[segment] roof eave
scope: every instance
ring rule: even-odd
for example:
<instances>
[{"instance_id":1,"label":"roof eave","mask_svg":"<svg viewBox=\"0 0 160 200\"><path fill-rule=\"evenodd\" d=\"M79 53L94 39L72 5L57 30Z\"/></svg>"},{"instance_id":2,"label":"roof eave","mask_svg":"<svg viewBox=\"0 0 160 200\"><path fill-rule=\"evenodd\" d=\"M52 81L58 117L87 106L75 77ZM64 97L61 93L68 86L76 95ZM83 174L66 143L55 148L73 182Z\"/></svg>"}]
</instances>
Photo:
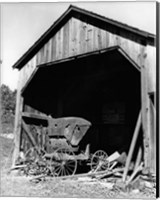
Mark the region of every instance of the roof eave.
<instances>
[{"instance_id":1,"label":"roof eave","mask_svg":"<svg viewBox=\"0 0 160 200\"><path fill-rule=\"evenodd\" d=\"M38 40L28 49L26 53L24 53L24 55L11 67L21 69L26 63L28 60L28 58L31 58L38 52L42 45L46 43L50 35L54 34L54 32L56 32L58 28L60 28L63 22L64 23L69 19L71 15L71 8L72 10L71 5L54 23Z\"/></svg>"}]
</instances>

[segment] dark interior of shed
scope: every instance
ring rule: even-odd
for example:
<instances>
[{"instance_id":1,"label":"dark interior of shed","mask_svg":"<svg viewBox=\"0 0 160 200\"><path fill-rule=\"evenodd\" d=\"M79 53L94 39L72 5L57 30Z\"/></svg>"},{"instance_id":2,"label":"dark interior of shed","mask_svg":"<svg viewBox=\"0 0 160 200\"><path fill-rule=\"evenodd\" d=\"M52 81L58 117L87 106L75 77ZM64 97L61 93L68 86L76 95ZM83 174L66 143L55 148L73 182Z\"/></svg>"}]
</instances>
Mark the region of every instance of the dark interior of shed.
<instances>
[{"instance_id":1,"label":"dark interior of shed","mask_svg":"<svg viewBox=\"0 0 160 200\"><path fill-rule=\"evenodd\" d=\"M88 56L81 58L76 58L72 60L50 66L39 67L38 71L29 83L23 92L24 99L24 103L41 112L50 115L54 118L73 116L77 117L81 117L91 122L92 126L80 143L80 148L85 149L86 144L90 143L90 148L91 152L101 149L105 150L109 155L116 151L122 152L124 151L128 152L130 144L140 109L140 73L117 49L109 52ZM142 134L139 134L137 147L142 144ZM24 111L28 111L25 107L24 107Z\"/></svg>"}]
</instances>

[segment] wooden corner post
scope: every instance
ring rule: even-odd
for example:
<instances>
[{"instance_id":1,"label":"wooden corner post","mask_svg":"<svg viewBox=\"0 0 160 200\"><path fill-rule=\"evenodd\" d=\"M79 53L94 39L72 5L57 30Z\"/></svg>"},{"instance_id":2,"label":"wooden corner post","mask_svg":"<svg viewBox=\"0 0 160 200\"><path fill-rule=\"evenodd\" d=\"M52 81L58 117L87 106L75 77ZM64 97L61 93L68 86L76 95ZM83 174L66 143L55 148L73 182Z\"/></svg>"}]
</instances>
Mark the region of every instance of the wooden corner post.
<instances>
[{"instance_id":1,"label":"wooden corner post","mask_svg":"<svg viewBox=\"0 0 160 200\"><path fill-rule=\"evenodd\" d=\"M14 149L12 157L12 168L15 165L19 155L20 147L21 131L21 122L22 118L23 102L23 97L21 95L21 77L20 75L17 89L16 106L15 118L14 133ZM21 76L21 71L20 74Z\"/></svg>"},{"instance_id":2,"label":"wooden corner post","mask_svg":"<svg viewBox=\"0 0 160 200\"><path fill-rule=\"evenodd\" d=\"M147 55L146 50L146 46L142 46L144 47L141 47L141 67L141 100L142 118L142 125L143 135L144 153L144 165L146 168L150 168L151 157L150 152L150 139L149 122L149 103L148 86L148 79L147 68L146 59Z\"/></svg>"}]
</instances>

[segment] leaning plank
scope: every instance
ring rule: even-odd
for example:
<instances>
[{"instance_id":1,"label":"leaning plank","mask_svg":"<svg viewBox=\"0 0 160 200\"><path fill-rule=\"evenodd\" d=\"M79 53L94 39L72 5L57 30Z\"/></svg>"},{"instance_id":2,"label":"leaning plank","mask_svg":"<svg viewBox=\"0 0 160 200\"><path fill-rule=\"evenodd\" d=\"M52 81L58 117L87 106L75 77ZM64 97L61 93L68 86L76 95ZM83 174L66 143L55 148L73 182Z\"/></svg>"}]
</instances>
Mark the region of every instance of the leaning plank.
<instances>
[{"instance_id":1,"label":"leaning plank","mask_svg":"<svg viewBox=\"0 0 160 200\"><path fill-rule=\"evenodd\" d=\"M126 184L127 186L130 182L131 184L131 182L138 172L140 172L143 168L143 162L141 162L141 163L135 170L127 181Z\"/></svg>"},{"instance_id":2,"label":"leaning plank","mask_svg":"<svg viewBox=\"0 0 160 200\"><path fill-rule=\"evenodd\" d=\"M142 157L142 148L140 146L138 152L137 157L135 163L134 170L136 170L136 169L139 165L141 161Z\"/></svg>"},{"instance_id":3,"label":"leaning plank","mask_svg":"<svg viewBox=\"0 0 160 200\"><path fill-rule=\"evenodd\" d=\"M22 126L25 132L31 143L34 148L35 146L35 148L37 152L38 154L39 152L39 150L37 146L36 142L34 138L30 132L25 122L24 121L23 119L22 121Z\"/></svg>"},{"instance_id":4,"label":"leaning plank","mask_svg":"<svg viewBox=\"0 0 160 200\"><path fill-rule=\"evenodd\" d=\"M135 146L139 131L141 123L141 111L140 111L136 125L135 129L131 143L129 151L127 158L125 167L122 179L123 181L124 182L126 178L126 176L128 172L129 167L132 157Z\"/></svg>"}]
</instances>

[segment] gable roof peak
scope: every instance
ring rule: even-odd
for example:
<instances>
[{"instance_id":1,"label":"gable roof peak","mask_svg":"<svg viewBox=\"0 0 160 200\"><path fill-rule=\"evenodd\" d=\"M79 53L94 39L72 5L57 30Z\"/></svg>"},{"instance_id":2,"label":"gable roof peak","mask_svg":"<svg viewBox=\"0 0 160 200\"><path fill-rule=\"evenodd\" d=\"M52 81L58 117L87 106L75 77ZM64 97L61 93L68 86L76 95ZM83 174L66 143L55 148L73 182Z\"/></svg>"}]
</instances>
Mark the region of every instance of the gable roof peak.
<instances>
[{"instance_id":1,"label":"gable roof peak","mask_svg":"<svg viewBox=\"0 0 160 200\"><path fill-rule=\"evenodd\" d=\"M126 36L130 34L135 35L133 36L141 39L138 39L142 41L145 43L149 43L154 46L155 40L155 35L149 33L127 25L117 21L105 17L95 13L78 7L72 4L68 7L68 8L53 24L29 49L13 66L13 68L17 68L20 69L38 52L45 43L49 41L49 40L68 20L72 17L76 18L93 25L101 28L104 29L109 26L110 26L113 31L113 29L115 30L116 28L116 33L121 32L125 32Z\"/></svg>"}]
</instances>

